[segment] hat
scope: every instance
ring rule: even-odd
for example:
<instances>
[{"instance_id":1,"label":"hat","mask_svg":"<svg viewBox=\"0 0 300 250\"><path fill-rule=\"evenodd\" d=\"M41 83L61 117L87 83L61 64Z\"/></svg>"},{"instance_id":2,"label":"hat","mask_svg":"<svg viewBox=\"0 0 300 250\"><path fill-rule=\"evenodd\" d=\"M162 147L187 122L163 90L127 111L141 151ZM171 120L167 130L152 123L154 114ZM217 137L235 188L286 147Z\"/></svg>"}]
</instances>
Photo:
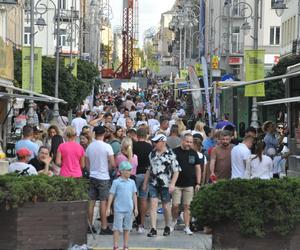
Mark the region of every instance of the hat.
<instances>
[{"instance_id":1,"label":"hat","mask_svg":"<svg viewBox=\"0 0 300 250\"><path fill-rule=\"evenodd\" d=\"M116 127L111 123L106 123L104 127L105 128L109 130L113 133L117 132L116 131Z\"/></svg>"},{"instance_id":2,"label":"hat","mask_svg":"<svg viewBox=\"0 0 300 250\"><path fill-rule=\"evenodd\" d=\"M33 132L43 132L43 130L38 126L34 126L33 128Z\"/></svg>"},{"instance_id":3,"label":"hat","mask_svg":"<svg viewBox=\"0 0 300 250\"><path fill-rule=\"evenodd\" d=\"M267 151L267 155L271 157L275 156L276 155L276 151L275 148L269 148Z\"/></svg>"},{"instance_id":4,"label":"hat","mask_svg":"<svg viewBox=\"0 0 300 250\"><path fill-rule=\"evenodd\" d=\"M151 140L154 142L164 141L165 143L167 141L167 137L163 134L158 134L154 136Z\"/></svg>"},{"instance_id":5,"label":"hat","mask_svg":"<svg viewBox=\"0 0 300 250\"><path fill-rule=\"evenodd\" d=\"M105 128L102 126L96 126L98 127L94 127L93 131L94 131L96 135L101 135L105 133Z\"/></svg>"},{"instance_id":6,"label":"hat","mask_svg":"<svg viewBox=\"0 0 300 250\"><path fill-rule=\"evenodd\" d=\"M32 153L29 149L25 148L20 148L22 149L19 149L16 153L18 157L20 157L31 156L32 154Z\"/></svg>"},{"instance_id":7,"label":"hat","mask_svg":"<svg viewBox=\"0 0 300 250\"><path fill-rule=\"evenodd\" d=\"M122 161L119 166L119 170L121 171L126 170L131 170L132 168L132 166L130 162L126 161Z\"/></svg>"},{"instance_id":8,"label":"hat","mask_svg":"<svg viewBox=\"0 0 300 250\"><path fill-rule=\"evenodd\" d=\"M193 136L193 138L197 139L201 139L199 140L203 141L203 136L199 133L194 133Z\"/></svg>"}]
</instances>

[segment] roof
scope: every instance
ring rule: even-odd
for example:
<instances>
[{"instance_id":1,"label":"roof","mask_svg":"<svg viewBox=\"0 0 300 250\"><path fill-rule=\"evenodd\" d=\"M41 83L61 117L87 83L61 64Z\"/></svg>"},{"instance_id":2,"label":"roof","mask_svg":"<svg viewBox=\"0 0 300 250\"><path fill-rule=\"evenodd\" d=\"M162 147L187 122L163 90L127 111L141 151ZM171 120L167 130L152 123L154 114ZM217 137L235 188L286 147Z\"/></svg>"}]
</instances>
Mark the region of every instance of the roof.
<instances>
[{"instance_id":1,"label":"roof","mask_svg":"<svg viewBox=\"0 0 300 250\"><path fill-rule=\"evenodd\" d=\"M10 97L14 97L28 99L40 101L58 103L68 103L62 99L57 98L50 96L42 94L32 91L19 88L14 86L12 81L5 79L0 77L0 87L5 87L3 88L9 89L13 91L18 91L22 93L28 94L30 95L19 94L15 94L7 92L0 92L0 96Z\"/></svg>"}]
</instances>

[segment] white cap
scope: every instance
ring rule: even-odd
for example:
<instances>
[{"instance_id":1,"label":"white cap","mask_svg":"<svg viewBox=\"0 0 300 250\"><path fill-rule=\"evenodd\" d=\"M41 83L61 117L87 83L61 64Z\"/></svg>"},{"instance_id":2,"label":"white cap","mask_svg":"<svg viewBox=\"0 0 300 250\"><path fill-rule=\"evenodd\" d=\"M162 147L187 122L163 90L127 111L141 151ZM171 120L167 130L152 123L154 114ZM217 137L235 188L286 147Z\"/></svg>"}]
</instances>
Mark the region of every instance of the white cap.
<instances>
[{"instance_id":1,"label":"white cap","mask_svg":"<svg viewBox=\"0 0 300 250\"><path fill-rule=\"evenodd\" d=\"M156 142L162 141L166 142L167 141L167 137L163 134L158 134L154 136L151 140L151 141Z\"/></svg>"}]
</instances>

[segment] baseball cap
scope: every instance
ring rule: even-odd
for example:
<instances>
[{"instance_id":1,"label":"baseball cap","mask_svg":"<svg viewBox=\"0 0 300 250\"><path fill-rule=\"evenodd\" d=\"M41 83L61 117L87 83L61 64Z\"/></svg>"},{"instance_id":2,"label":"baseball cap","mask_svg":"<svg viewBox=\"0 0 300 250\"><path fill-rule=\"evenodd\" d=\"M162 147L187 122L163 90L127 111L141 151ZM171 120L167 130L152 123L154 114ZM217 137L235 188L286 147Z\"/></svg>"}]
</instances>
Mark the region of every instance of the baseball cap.
<instances>
[{"instance_id":1,"label":"baseball cap","mask_svg":"<svg viewBox=\"0 0 300 250\"><path fill-rule=\"evenodd\" d=\"M105 128L102 126L96 126L98 127L94 127L93 131L96 133L94 134L101 135L105 133Z\"/></svg>"},{"instance_id":2,"label":"baseball cap","mask_svg":"<svg viewBox=\"0 0 300 250\"><path fill-rule=\"evenodd\" d=\"M167 141L167 137L163 134L158 134L154 136L151 140L154 142L164 141L165 143Z\"/></svg>"},{"instance_id":3,"label":"baseball cap","mask_svg":"<svg viewBox=\"0 0 300 250\"><path fill-rule=\"evenodd\" d=\"M106 123L104 127L105 128L109 130L113 133L117 132L116 131L116 127L111 123Z\"/></svg>"},{"instance_id":4,"label":"baseball cap","mask_svg":"<svg viewBox=\"0 0 300 250\"><path fill-rule=\"evenodd\" d=\"M120 171L125 170L131 170L132 168L132 166L130 162L126 161L122 161L119 166L119 169Z\"/></svg>"},{"instance_id":5,"label":"baseball cap","mask_svg":"<svg viewBox=\"0 0 300 250\"><path fill-rule=\"evenodd\" d=\"M25 148L20 148L22 149L19 149L16 153L18 157L32 156L31 155L32 153L29 149Z\"/></svg>"}]
</instances>

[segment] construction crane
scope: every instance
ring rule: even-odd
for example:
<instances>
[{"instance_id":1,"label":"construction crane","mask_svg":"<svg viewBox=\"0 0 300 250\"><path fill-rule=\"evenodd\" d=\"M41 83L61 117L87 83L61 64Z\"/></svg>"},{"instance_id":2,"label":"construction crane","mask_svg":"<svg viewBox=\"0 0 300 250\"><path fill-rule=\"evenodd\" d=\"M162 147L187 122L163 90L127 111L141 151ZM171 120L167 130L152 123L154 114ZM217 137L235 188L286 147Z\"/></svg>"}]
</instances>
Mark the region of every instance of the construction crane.
<instances>
[{"instance_id":1,"label":"construction crane","mask_svg":"<svg viewBox=\"0 0 300 250\"><path fill-rule=\"evenodd\" d=\"M111 69L102 69L102 78L110 78L114 77L122 79L130 79L132 75L133 71L135 52L137 44L138 38L138 0L123 0L123 6L122 29L122 63L115 72Z\"/></svg>"}]
</instances>

